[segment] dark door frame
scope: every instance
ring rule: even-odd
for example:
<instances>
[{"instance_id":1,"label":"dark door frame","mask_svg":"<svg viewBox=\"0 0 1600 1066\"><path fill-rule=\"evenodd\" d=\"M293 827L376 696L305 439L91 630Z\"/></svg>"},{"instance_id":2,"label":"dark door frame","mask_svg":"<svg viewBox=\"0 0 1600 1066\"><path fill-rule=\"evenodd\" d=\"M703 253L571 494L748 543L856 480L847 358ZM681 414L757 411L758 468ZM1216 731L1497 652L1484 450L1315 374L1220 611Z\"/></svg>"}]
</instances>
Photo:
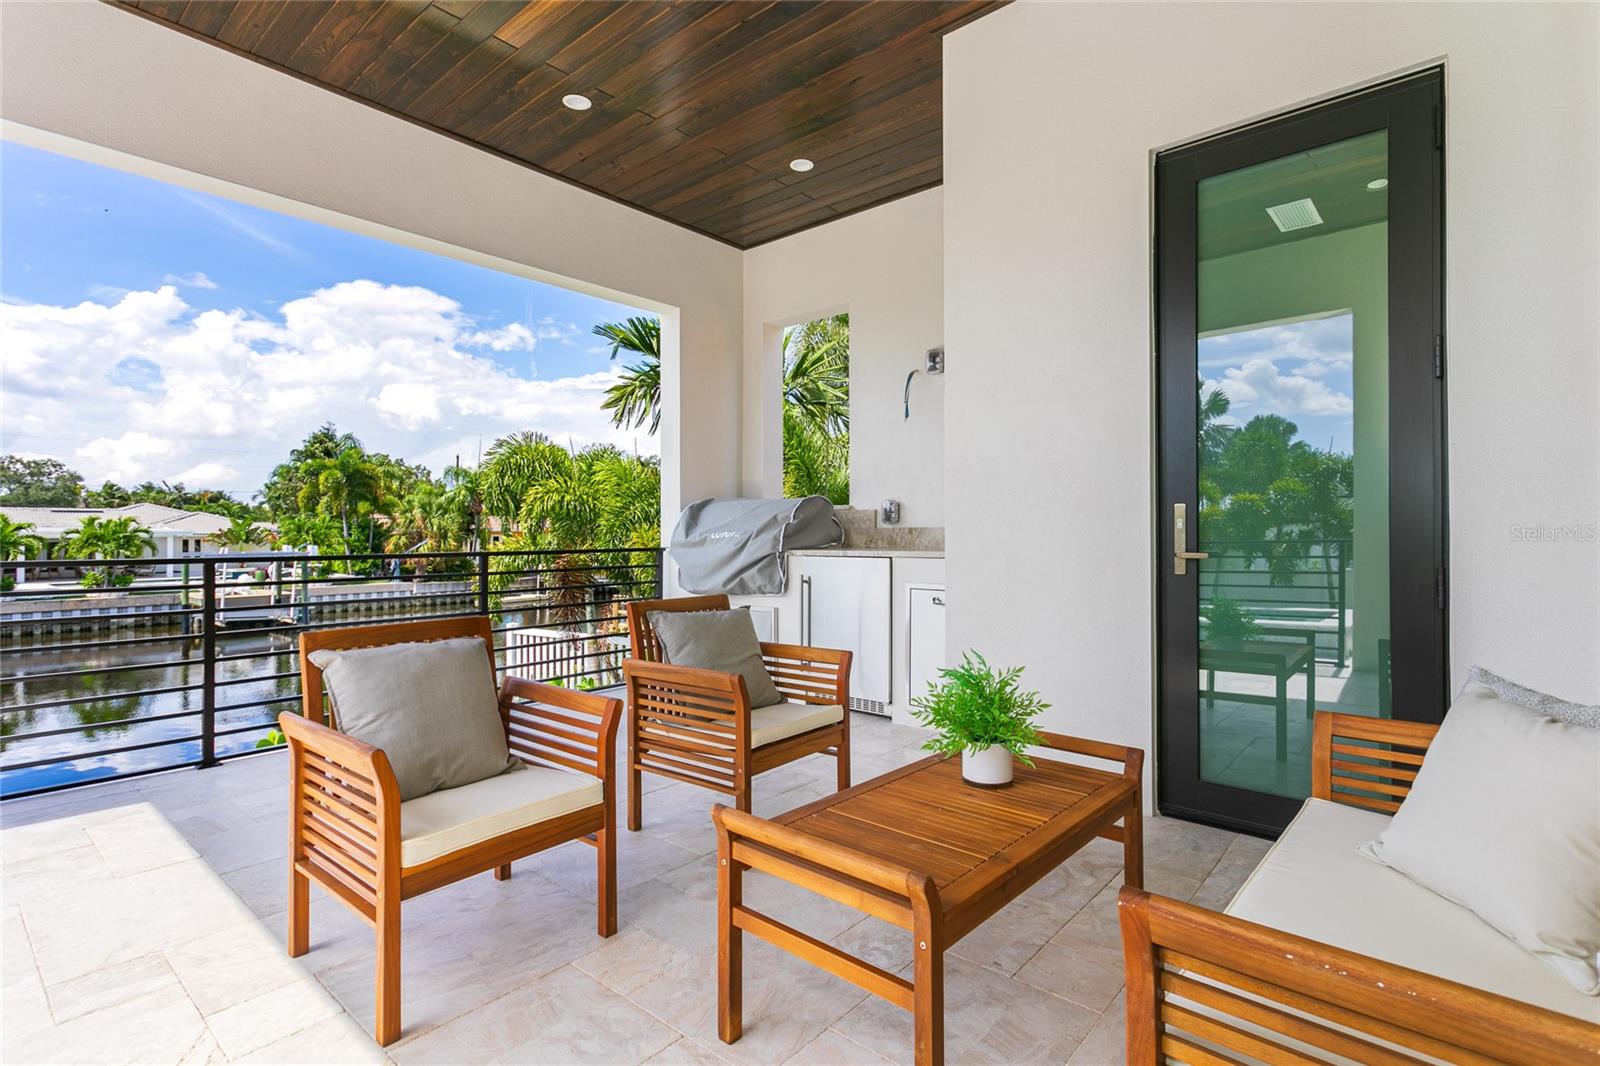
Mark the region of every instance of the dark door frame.
<instances>
[{"instance_id":1,"label":"dark door frame","mask_svg":"<svg viewBox=\"0 0 1600 1066\"><path fill-rule=\"evenodd\" d=\"M1197 574L1173 575L1174 550L1193 547L1173 544L1172 504L1186 502L1190 516L1198 516L1195 380L1197 352L1197 183L1207 177L1382 129L1389 130L1390 591L1393 715L1400 719L1440 722L1448 701L1444 354L1444 233L1443 70L1436 68L1159 154L1155 160L1157 400L1157 802L1161 812L1273 837L1293 818L1302 801L1201 780L1199 755Z\"/></svg>"}]
</instances>

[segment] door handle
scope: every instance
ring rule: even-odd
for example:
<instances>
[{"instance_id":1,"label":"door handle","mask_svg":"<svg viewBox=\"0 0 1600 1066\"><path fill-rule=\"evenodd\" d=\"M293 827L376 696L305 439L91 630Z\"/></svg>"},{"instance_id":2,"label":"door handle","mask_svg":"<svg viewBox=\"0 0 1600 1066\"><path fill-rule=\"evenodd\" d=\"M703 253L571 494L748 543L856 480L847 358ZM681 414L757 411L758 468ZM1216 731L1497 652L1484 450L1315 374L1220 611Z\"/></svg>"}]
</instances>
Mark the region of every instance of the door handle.
<instances>
[{"instance_id":1,"label":"door handle","mask_svg":"<svg viewBox=\"0 0 1600 1066\"><path fill-rule=\"evenodd\" d=\"M811 578L807 576L801 576L801 645L810 646L812 599Z\"/></svg>"},{"instance_id":2,"label":"door handle","mask_svg":"<svg viewBox=\"0 0 1600 1066\"><path fill-rule=\"evenodd\" d=\"M1186 504L1177 502L1173 507L1173 542L1174 546L1173 561L1173 574L1180 576L1186 575L1188 560L1201 560L1209 558L1209 552L1191 551L1185 549L1187 541Z\"/></svg>"}]
</instances>

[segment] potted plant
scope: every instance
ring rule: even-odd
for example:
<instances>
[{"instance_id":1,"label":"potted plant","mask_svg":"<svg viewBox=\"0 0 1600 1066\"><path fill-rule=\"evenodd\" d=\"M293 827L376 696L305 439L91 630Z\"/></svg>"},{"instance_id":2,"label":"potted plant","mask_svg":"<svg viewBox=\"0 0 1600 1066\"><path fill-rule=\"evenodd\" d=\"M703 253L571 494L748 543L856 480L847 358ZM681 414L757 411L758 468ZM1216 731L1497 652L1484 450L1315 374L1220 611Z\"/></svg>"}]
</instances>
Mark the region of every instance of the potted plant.
<instances>
[{"instance_id":1,"label":"potted plant","mask_svg":"<svg viewBox=\"0 0 1600 1066\"><path fill-rule=\"evenodd\" d=\"M1206 639L1235 648L1260 634L1260 627L1248 611L1236 600L1223 596L1216 596L1204 607L1206 619Z\"/></svg>"},{"instance_id":2,"label":"potted plant","mask_svg":"<svg viewBox=\"0 0 1600 1066\"><path fill-rule=\"evenodd\" d=\"M928 696L912 700L915 719L938 732L923 745L924 749L962 756L962 775L967 782L984 787L1001 787L1012 782L1014 756L1030 768L1033 764L1025 749L1043 743L1030 721L1049 706L1034 692L1021 691L1018 682L1022 667L998 672L976 651L968 651L959 666L941 670L942 683L930 684Z\"/></svg>"}]
</instances>

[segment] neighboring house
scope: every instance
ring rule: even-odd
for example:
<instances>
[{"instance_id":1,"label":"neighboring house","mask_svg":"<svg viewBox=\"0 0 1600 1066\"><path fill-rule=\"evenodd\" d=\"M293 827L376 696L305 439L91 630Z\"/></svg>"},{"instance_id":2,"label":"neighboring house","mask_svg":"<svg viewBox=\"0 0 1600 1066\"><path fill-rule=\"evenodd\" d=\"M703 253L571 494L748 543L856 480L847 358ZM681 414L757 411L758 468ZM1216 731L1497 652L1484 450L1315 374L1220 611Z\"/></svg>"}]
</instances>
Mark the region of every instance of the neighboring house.
<instances>
[{"instance_id":1,"label":"neighboring house","mask_svg":"<svg viewBox=\"0 0 1600 1066\"><path fill-rule=\"evenodd\" d=\"M44 549L36 558L42 560L56 557L58 544L66 532L79 526L85 517L93 516L108 520L129 517L150 531L157 549L147 557L172 560L217 553L221 550L208 542L207 538L229 527L230 521L224 516L203 512L184 510L151 503L136 503L127 506L96 508L68 507L24 507L0 505L0 513L13 521L32 523L31 533L45 542ZM177 576L181 563L168 562L163 571L167 576ZM271 523L259 523L265 528L272 528ZM251 549L267 547L252 545Z\"/></svg>"}]
</instances>

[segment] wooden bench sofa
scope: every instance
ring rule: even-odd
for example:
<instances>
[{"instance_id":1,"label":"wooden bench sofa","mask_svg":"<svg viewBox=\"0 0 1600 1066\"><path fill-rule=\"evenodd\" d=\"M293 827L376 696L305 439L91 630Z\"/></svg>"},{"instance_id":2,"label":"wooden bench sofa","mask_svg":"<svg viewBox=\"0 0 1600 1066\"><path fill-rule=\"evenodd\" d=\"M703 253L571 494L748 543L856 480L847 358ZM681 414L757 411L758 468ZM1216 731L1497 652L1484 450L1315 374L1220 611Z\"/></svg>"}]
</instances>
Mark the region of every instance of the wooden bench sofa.
<instances>
[{"instance_id":1,"label":"wooden bench sofa","mask_svg":"<svg viewBox=\"0 0 1600 1066\"><path fill-rule=\"evenodd\" d=\"M1127 983L1126 1046L1129 1064L1184 1063L1415 1062L1548 1064L1600 1061L1600 999L1577 992L1555 972L1465 909L1355 852L1381 832L1414 781L1437 726L1318 711L1313 727L1313 795L1222 914L1127 887L1118 896Z\"/></svg>"}]
</instances>

